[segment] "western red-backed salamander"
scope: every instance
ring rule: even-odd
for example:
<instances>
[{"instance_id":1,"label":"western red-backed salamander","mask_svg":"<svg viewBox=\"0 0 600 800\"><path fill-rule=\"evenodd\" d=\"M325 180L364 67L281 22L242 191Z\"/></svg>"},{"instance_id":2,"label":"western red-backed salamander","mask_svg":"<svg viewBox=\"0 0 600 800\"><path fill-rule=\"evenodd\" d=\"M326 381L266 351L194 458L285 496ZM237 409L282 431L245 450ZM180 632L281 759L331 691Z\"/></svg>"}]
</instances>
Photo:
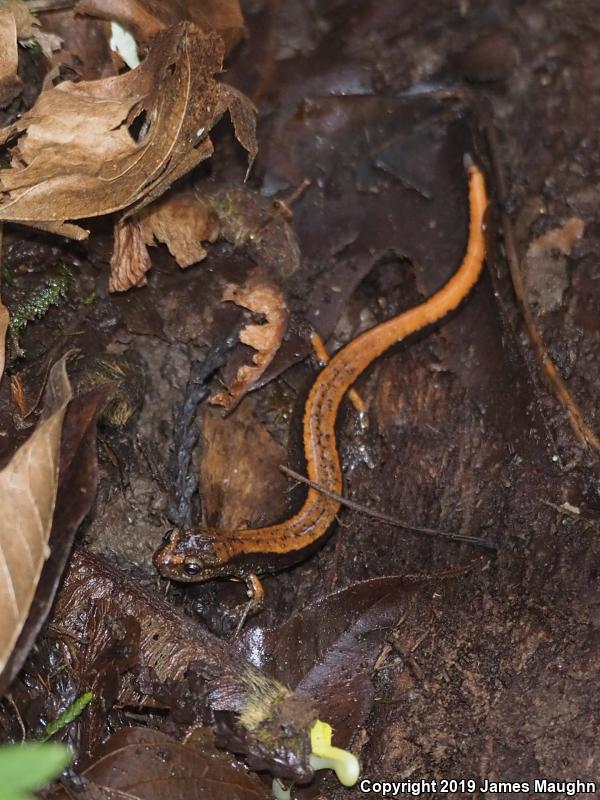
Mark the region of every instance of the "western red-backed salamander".
<instances>
[{"instance_id":1,"label":"western red-backed salamander","mask_svg":"<svg viewBox=\"0 0 600 800\"><path fill-rule=\"evenodd\" d=\"M336 441L335 427L338 410L343 397L361 373L390 347L412 334L436 322L458 307L477 281L481 271L485 256L483 222L488 202L483 174L474 164L468 167L470 216L467 250L459 268L441 289L424 302L362 333L337 352L318 375L310 391L305 406L303 440L309 480L339 496L342 492L342 476ZM154 556L154 563L161 575L178 581L198 582L220 577L244 578L252 592L261 587L255 575L277 571L301 560L322 543L340 508L339 501L310 487L304 503L296 514L280 523L260 528L229 531L202 527L170 532Z\"/></svg>"}]
</instances>

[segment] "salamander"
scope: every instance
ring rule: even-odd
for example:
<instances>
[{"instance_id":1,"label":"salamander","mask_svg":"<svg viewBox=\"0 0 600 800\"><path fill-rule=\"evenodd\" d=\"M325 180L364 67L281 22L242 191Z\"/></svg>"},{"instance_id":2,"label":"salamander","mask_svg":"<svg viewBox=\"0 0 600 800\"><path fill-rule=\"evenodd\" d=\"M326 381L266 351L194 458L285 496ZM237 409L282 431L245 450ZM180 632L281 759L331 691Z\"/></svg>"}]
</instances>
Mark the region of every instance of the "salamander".
<instances>
[{"instance_id":1,"label":"salamander","mask_svg":"<svg viewBox=\"0 0 600 800\"><path fill-rule=\"evenodd\" d=\"M488 203L483 172L471 163L468 167L470 216L467 247L462 263L444 286L422 303L360 334L337 352L317 376L306 401L303 424L303 442L309 479L337 496L342 494L342 473L337 449L335 425L340 402L358 377L391 346L439 320L458 307L479 279L485 257L484 236L484 216ZM311 486L300 510L284 521L264 527L239 530L220 530L201 526L185 530L170 530L154 556L154 564L162 576L183 582L199 582L221 577L244 579L253 594L260 585L255 575L282 570L303 559L323 543L340 508L340 502Z\"/></svg>"}]
</instances>

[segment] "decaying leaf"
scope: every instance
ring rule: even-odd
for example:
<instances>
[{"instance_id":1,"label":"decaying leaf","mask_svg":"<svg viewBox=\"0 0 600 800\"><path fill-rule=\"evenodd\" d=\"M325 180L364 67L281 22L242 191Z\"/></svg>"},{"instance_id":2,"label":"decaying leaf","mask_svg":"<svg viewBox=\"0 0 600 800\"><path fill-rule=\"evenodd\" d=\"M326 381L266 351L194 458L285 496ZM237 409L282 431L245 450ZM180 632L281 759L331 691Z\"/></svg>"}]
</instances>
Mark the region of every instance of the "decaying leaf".
<instances>
[{"instance_id":1,"label":"decaying leaf","mask_svg":"<svg viewBox=\"0 0 600 800\"><path fill-rule=\"evenodd\" d=\"M96 81L64 82L42 93L34 107L12 125L0 131L0 144L11 143L11 169L0 170L0 189L4 194L0 207L0 219L22 222L73 238L85 238L89 232L80 227L67 224L66 220L96 216L127 208L127 217L161 195L173 182L212 154L213 148L207 133L228 109L239 139L249 150L250 160L255 156L256 142L247 126L254 113L248 100L244 111L240 110L240 98L218 84L213 77L222 68L223 44L219 34L204 35L194 24L185 22L157 34L146 60L136 69L121 75Z\"/></svg>"},{"instance_id":2,"label":"decaying leaf","mask_svg":"<svg viewBox=\"0 0 600 800\"><path fill-rule=\"evenodd\" d=\"M169 706L197 718L208 715L206 721L213 725L219 746L244 755L249 765L256 769L267 769L285 779L305 780L313 774L308 764L309 731L317 716L316 708L309 698L293 694L278 681L273 681L242 660L228 643L210 633L207 628L181 616L167 603L143 590L138 581L130 579L104 559L76 548L70 560L54 610L53 624L76 643L89 640L89 601L107 597L120 614L125 608L140 624L139 659L148 676L135 685L121 683L120 702L124 705L147 704L151 694L164 705L165 696L155 684L164 682L163 691L172 696L178 684L183 693L179 698L184 703Z\"/></svg>"},{"instance_id":3,"label":"decaying leaf","mask_svg":"<svg viewBox=\"0 0 600 800\"><path fill-rule=\"evenodd\" d=\"M210 399L212 403L224 406L228 410L234 408L244 395L251 390L274 358L283 338L288 320L288 310L281 289L261 276L256 276L245 286L241 287L230 284L226 286L223 297L224 301L230 301L257 314L264 315L266 321L261 324L248 324L240 332L240 341L256 350L252 360L252 365L241 365L232 384L225 391L214 394Z\"/></svg>"},{"instance_id":4,"label":"decaying leaf","mask_svg":"<svg viewBox=\"0 0 600 800\"><path fill-rule=\"evenodd\" d=\"M206 406L202 414L200 427L203 457L200 466L200 491L202 499L202 512L208 524L228 530L252 526L267 507L272 519L283 517L288 509L289 500L287 479L277 467L286 462L286 449L273 438L253 411L250 397L237 410L235 414L226 418Z\"/></svg>"},{"instance_id":5,"label":"decaying leaf","mask_svg":"<svg viewBox=\"0 0 600 800\"><path fill-rule=\"evenodd\" d=\"M125 28L131 30L138 42L147 42L162 30L183 21L193 22L205 33L215 31L222 36L228 53L240 41L244 30L244 21L238 0L171 0L167 3L156 0L81 0L76 7L77 14L85 14L121 23Z\"/></svg>"},{"instance_id":6,"label":"decaying leaf","mask_svg":"<svg viewBox=\"0 0 600 800\"><path fill-rule=\"evenodd\" d=\"M237 248L244 248L256 263L261 264L269 274L286 278L293 274L300 266L300 249L297 237L289 221L291 217L289 210L285 205L248 188L223 184L204 184L198 190L198 201L216 213L220 224L220 235Z\"/></svg>"},{"instance_id":7,"label":"decaying leaf","mask_svg":"<svg viewBox=\"0 0 600 800\"><path fill-rule=\"evenodd\" d=\"M23 444L0 474L0 506L2 510L0 521L0 569L2 576L0 583L0 672L4 667L28 614L43 566L49 554L48 541L52 525L59 472L59 456L62 426L66 408L71 396L64 358L52 368L48 384L45 417L28 440Z\"/></svg>"},{"instance_id":8,"label":"decaying leaf","mask_svg":"<svg viewBox=\"0 0 600 800\"><path fill-rule=\"evenodd\" d=\"M107 800L183 800L233 800L269 800L270 792L257 776L246 769L230 755L216 749L209 741L200 743L192 740L182 743L158 731L147 728L131 727L117 732L102 746L94 763L82 772L87 784L81 797L101 797ZM70 793L62 791L52 795L57 800L70 797Z\"/></svg>"},{"instance_id":9,"label":"decaying leaf","mask_svg":"<svg viewBox=\"0 0 600 800\"><path fill-rule=\"evenodd\" d=\"M180 267L185 268L204 259L208 253L202 245L202 241L215 242L219 234L219 223L216 214L198 201L192 192L180 192L161 199L145 208L139 217L141 230L145 244L151 246L158 242L164 242Z\"/></svg>"},{"instance_id":10,"label":"decaying leaf","mask_svg":"<svg viewBox=\"0 0 600 800\"><path fill-rule=\"evenodd\" d=\"M0 382L4 372L6 349L6 338L9 322L9 311L0 299Z\"/></svg>"}]
</instances>

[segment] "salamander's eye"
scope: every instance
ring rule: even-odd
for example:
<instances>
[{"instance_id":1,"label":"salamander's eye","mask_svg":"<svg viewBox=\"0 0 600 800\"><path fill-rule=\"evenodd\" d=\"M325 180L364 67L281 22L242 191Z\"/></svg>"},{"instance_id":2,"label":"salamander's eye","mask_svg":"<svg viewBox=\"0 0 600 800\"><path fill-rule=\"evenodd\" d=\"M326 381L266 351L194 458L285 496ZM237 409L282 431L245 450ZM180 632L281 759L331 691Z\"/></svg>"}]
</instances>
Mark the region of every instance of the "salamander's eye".
<instances>
[{"instance_id":1,"label":"salamander's eye","mask_svg":"<svg viewBox=\"0 0 600 800\"><path fill-rule=\"evenodd\" d=\"M199 574L202 568L200 561L196 558L192 557L185 557L183 561L183 569L186 574L191 577L195 576Z\"/></svg>"}]
</instances>

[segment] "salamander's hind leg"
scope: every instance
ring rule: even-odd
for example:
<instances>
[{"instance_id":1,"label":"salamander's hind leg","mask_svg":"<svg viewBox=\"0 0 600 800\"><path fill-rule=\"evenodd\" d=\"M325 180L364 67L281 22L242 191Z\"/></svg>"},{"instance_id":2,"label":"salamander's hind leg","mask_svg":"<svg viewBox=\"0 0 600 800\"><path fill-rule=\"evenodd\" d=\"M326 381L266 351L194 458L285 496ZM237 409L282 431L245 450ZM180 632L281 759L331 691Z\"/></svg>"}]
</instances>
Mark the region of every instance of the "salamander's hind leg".
<instances>
[{"instance_id":1,"label":"salamander's hind leg","mask_svg":"<svg viewBox=\"0 0 600 800\"><path fill-rule=\"evenodd\" d=\"M350 388L347 394L354 407L358 413L361 426L364 429L367 425L366 404L359 393L354 388ZM324 343L317 331L313 331L310 338L312 347L317 358L324 367L329 362L330 358Z\"/></svg>"}]
</instances>

